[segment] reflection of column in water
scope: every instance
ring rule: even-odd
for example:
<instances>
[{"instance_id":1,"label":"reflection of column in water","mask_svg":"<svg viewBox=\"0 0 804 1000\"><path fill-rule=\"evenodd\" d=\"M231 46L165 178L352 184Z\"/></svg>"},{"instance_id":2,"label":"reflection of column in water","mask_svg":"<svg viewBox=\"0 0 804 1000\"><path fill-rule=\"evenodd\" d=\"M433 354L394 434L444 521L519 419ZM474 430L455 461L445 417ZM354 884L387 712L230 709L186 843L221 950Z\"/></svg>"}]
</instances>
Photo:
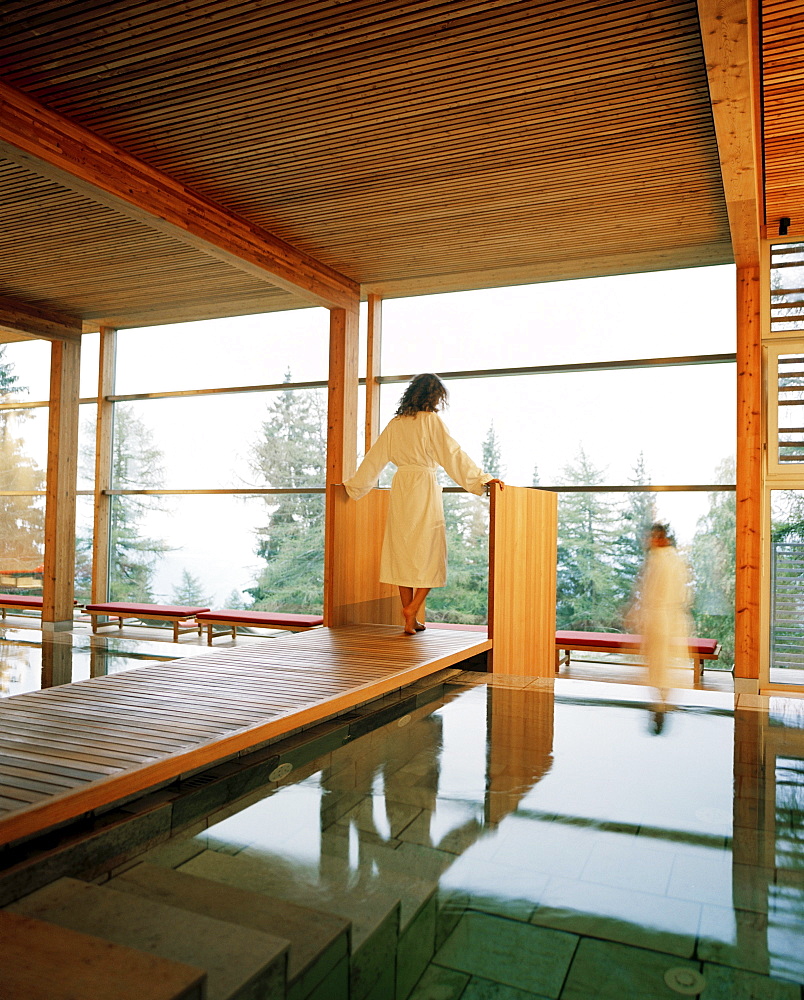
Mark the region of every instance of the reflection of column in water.
<instances>
[{"instance_id":1,"label":"reflection of column in water","mask_svg":"<svg viewBox=\"0 0 804 1000\"><path fill-rule=\"evenodd\" d=\"M486 819L487 824L496 824L517 808L521 800L550 769L552 765L554 714L554 694L552 687L517 689L488 686L488 737Z\"/></svg>"},{"instance_id":2,"label":"reflection of column in water","mask_svg":"<svg viewBox=\"0 0 804 1000\"><path fill-rule=\"evenodd\" d=\"M41 685L42 689L72 683L72 646L70 641L62 641L57 637L50 638L47 634L43 634L42 647L42 666Z\"/></svg>"},{"instance_id":3,"label":"reflection of column in water","mask_svg":"<svg viewBox=\"0 0 804 1000\"><path fill-rule=\"evenodd\" d=\"M334 752L333 765L321 773L321 881L330 889L338 888L364 891L381 880L389 840L393 840L400 827L397 805L418 807L430 812L434 809L438 786L442 725L440 717L431 714L438 707L434 705L416 711L409 723L401 727L395 721ZM383 830L378 829L375 808L384 810ZM342 818L353 812L347 825Z\"/></svg>"},{"instance_id":4,"label":"reflection of column in water","mask_svg":"<svg viewBox=\"0 0 804 1000\"><path fill-rule=\"evenodd\" d=\"M101 636L93 635L90 638L90 677L106 676L108 670L109 655L106 645L106 638Z\"/></svg>"},{"instance_id":5,"label":"reflection of column in water","mask_svg":"<svg viewBox=\"0 0 804 1000\"><path fill-rule=\"evenodd\" d=\"M766 974L770 972L768 933L769 889L776 876L776 800L775 773L776 756L771 742L775 734L768 725L767 714L757 711L736 710L734 714L734 779L732 873L732 897L736 930L736 946L738 954L752 957L751 968Z\"/></svg>"}]
</instances>

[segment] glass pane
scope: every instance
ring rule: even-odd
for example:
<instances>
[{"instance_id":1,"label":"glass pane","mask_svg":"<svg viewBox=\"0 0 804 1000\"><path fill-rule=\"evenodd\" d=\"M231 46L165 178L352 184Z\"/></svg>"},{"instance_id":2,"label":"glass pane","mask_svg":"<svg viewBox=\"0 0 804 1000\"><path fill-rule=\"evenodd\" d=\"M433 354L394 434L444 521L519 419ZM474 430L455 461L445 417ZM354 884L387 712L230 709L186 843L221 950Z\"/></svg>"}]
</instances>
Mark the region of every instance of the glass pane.
<instances>
[{"instance_id":1,"label":"glass pane","mask_svg":"<svg viewBox=\"0 0 804 1000\"><path fill-rule=\"evenodd\" d=\"M720 463L734 453L735 399L735 366L730 363L671 368L501 377L449 381L450 405L443 415L450 432L476 461L481 462L484 443L492 432L501 456L502 475L514 485L557 484L613 485L648 484L707 485L716 482ZM393 384L382 387L383 421L390 419L405 385Z\"/></svg>"},{"instance_id":2,"label":"glass pane","mask_svg":"<svg viewBox=\"0 0 804 1000\"><path fill-rule=\"evenodd\" d=\"M487 623L488 605L488 528L489 506L486 499L467 494L448 494L443 496L448 548L448 576L446 587L432 589L426 601L426 620L483 624Z\"/></svg>"},{"instance_id":3,"label":"glass pane","mask_svg":"<svg viewBox=\"0 0 804 1000\"><path fill-rule=\"evenodd\" d=\"M770 664L770 681L774 683L804 684L804 490L773 490L771 495L771 585Z\"/></svg>"},{"instance_id":4,"label":"glass pane","mask_svg":"<svg viewBox=\"0 0 804 1000\"><path fill-rule=\"evenodd\" d=\"M248 607L304 613L321 613L323 598L323 494L297 494L276 497L190 496L113 496L111 588L110 599L207 606L217 610Z\"/></svg>"},{"instance_id":5,"label":"glass pane","mask_svg":"<svg viewBox=\"0 0 804 1000\"><path fill-rule=\"evenodd\" d=\"M735 348L735 273L732 265L588 279L390 300L383 302L383 335L382 370L385 375L560 364L733 352Z\"/></svg>"},{"instance_id":6,"label":"glass pane","mask_svg":"<svg viewBox=\"0 0 804 1000\"><path fill-rule=\"evenodd\" d=\"M97 404L93 403L79 405L79 446L77 484L78 490L94 489L95 473L95 438L97 414Z\"/></svg>"},{"instance_id":7,"label":"glass pane","mask_svg":"<svg viewBox=\"0 0 804 1000\"><path fill-rule=\"evenodd\" d=\"M39 340L31 340L4 344L0 344L0 396L27 401L49 400L50 388L50 343Z\"/></svg>"},{"instance_id":8,"label":"glass pane","mask_svg":"<svg viewBox=\"0 0 804 1000\"><path fill-rule=\"evenodd\" d=\"M76 550L74 586L75 590L75 599L82 604L90 602L92 598L93 543L94 529L94 496L78 496L76 503Z\"/></svg>"},{"instance_id":9,"label":"glass pane","mask_svg":"<svg viewBox=\"0 0 804 1000\"><path fill-rule=\"evenodd\" d=\"M121 394L282 383L289 372L296 381L326 380L328 376L329 316L326 309L316 308L279 313L121 331L117 333L116 393Z\"/></svg>"},{"instance_id":10,"label":"glass pane","mask_svg":"<svg viewBox=\"0 0 804 1000\"><path fill-rule=\"evenodd\" d=\"M266 488L297 488L324 485L327 419L325 390L289 390L282 392L232 394L217 396L168 398L115 404L113 488L229 489Z\"/></svg>"},{"instance_id":11,"label":"glass pane","mask_svg":"<svg viewBox=\"0 0 804 1000\"><path fill-rule=\"evenodd\" d=\"M558 575L557 588L557 628L590 631L635 632L629 618L645 556L645 532L656 520L668 525L679 551L689 568L691 584L689 611L696 636L718 640L723 645L717 667L729 668L733 665L735 533L735 494L731 491L706 493L648 493L616 494L594 493L559 493Z\"/></svg>"},{"instance_id":12,"label":"glass pane","mask_svg":"<svg viewBox=\"0 0 804 1000\"><path fill-rule=\"evenodd\" d=\"M778 462L786 464L795 464L804 462L804 355L801 351L791 354L783 354L778 357L777 382L778 430Z\"/></svg>"},{"instance_id":13,"label":"glass pane","mask_svg":"<svg viewBox=\"0 0 804 1000\"><path fill-rule=\"evenodd\" d=\"M41 595L44 554L44 518L45 496L12 496L0 494L0 591ZM20 470L5 470L1 477L7 481L9 474L19 474Z\"/></svg>"},{"instance_id":14,"label":"glass pane","mask_svg":"<svg viewBox=\"0 0 804 1000\"><path fill-rule=\"evenodd\" d=\"M80 394L81 398L97 397L98 390L100 333L83 334L81 345L80 378Z\"/></svg>"},{"instance_id":15,"label":"glass pane","mask_svg":"<svg viewBox=\"0 0 804 1000\"><path fill-rule=\"evenodd\" d=\"M804 244L799 243L773 247L771 259L771 332L775 334L789 331L804 330Z\"/></svg>"}]
</instances>

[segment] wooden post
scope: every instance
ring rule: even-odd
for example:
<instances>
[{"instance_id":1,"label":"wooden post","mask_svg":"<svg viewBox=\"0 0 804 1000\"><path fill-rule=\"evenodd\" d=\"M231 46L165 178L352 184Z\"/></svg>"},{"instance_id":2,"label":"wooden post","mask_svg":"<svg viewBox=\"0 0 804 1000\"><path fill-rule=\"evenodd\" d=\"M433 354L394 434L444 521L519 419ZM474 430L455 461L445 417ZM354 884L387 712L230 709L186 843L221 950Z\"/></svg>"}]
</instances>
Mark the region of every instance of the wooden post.
<instances>
[{"instance_id":1,"label":"wooden post","mask_svg":"<svg viewBox=\"0 0 804 1000\"><path fill-rule=\"evenodd\" d=\"M377 381L380 371L382 328L382 299L380 295L372 293L368 295L368 319L366 381L365 444L365 453L369 450L379 434L380 410L380 385Z\"/></svg>"},{"instance_id":2,"label":"wooden post","mask_svg":"<svg viewBox=\"0 0 804 1000\"><path fill-rule=\"evenodd\" d=\"M492 642L490 669L497 673L526 676L555 677L555 630L557 539L557 494L541 490L506 486L504 490L494 487L491 494L489 557L489 637Z\"/></svg>"},{"instance_id":3,"label":"wooden post","mask_svg":"<svg viewBox=\"0 0 804 1000\"><path fill-rule=\"evenodd\" d=\"M111 497L105 493L111 486L113 435L113 404L106 399L114 390L116 330L101 326L96 433L94 516L92 578L92 603L101 603L108 600L110 550Z\"/></svg>"},{"instance_id":4,"label":"wooden post","mask_svg":"<svg viewBox=\"0 0 804 1000\"><path fill-rule=\"evenodd\" d=\"M735 629L735 679L758 679L760 654L761 545L762 529L762 470L763 456L761 314L760 269L754 265L737 268L737 430Z\"/></svg>"},{"instance_id":5,"label":"wooden post","mask_svg":"<svg viewBox=\"0 0 804 1000\"><path fill-rule=\"evenodd\" d=\"M78 436L80 355L80 341L54 340L51 347L51 365L46 504L42 630L71 628L73 623L76 498Z\"/></svg>"},{"instance_id":6,"label":"wooden post","mask_svg":"<svg viewBox=\"0 0 804 1000\"><path fill-rule=\"evenodd\" d=\"M334 500L335 491L329 488L333 484L339 484L352 475L356 466L357 431L358 361L358 303L356 299L353 307L348 309L331 309L330 323L327 459L325 525L324 612L324 624L328 626L333 622L334 581L336 577L338 513Z\"/></svg>"}]
</instances>

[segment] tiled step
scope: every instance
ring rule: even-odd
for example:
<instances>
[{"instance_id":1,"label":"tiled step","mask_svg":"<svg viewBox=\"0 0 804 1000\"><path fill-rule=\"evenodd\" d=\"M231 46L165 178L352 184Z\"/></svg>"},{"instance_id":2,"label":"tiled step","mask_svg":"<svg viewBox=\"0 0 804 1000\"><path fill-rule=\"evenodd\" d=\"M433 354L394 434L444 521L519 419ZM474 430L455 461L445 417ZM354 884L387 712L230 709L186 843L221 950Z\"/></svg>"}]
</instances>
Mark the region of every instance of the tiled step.
<instances>
[{"instance_id":1,"label":"tiled step","mask_svg":"<svg viewBox=\"0 0 804 1000\"><path fill-rule=\"evenodd\" d=\"M348 996L349 960L349 922L345 919L251 891L149 863L141 863L111 880L108 887L147 899L286 939L289 943L287 986L287 1000L313 1000Z\"/></svg>"},{"instance_id":2,"label":"tiled step","mask_svg":"<svg viewBox=\"0 0 804 1000\"><path fill-rule=\"evenodd\" d=\"M200 969L139 951L46 922L6 911L0 911L0 996L5 1000L66 1000L113 997L117 1000L204 1000L204 972Z\"/></svg>"},{"instance_id":3,"label":"tiled step","mask_svg":"<svg viewBox=\"0 0 804 1000\"><path fill-rule=\"evenodd\" d=\"M63 878L8 906L9 911L53 924L204 970L207 974L207 1000L283 1000L284 996L288 942L275 936L109 888L68 878Z\"/></svg>"},{"instance_id":4,"label":"tiled step","mask_svg":"<svg viewBox=\"0 0 804 1000\"><path fill-rule=\"evenodd\" d=\"M369 882L344 869L341 861L332 865L333 877L337 869L341 873L328 884L326 874L315 886L283 865L272 866L263 859L242 854L234 856L206 849L182 865L181 872L254 892L348 920L352 928L352 956L350 970L350 1000L403 1000L432 956L435 936L435 911L434 884L417 879L411 872L383 871L383 877ZM400 927L400 899L404 899L405 923Z\"/></svg>"}]
</instances>

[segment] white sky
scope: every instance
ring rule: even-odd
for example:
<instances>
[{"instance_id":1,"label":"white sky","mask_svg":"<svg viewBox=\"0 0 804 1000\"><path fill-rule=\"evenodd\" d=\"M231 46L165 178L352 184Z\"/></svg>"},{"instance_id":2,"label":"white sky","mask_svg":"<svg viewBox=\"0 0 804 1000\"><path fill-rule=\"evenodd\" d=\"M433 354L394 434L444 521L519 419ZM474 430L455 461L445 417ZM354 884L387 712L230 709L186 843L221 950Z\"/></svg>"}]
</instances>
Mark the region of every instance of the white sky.
<instances>
[{"instance_id":1,"label":"white sky","mask_svg":"<svg viewBox=\"0 0 804 1000\"><path fill-rule=\"evenodd\" d=\"M391 300L383 303L383 375L734 352L735 348L735 268L726 266ZM687 368L451 381L447 425L466 450L479 461L482 441L492 420L502 448L506 480L528 486L536 465L543 485L560 483L562 468L582 447L610 485L626 483L641 450L653 483L711 484L717 463L735 452L735 377L733 364ZM288 369L295 380L327 379L328 315L325 309L306 310L121 332L118 338L118 394L281 382ZM249 447L259 436L267 399L257 393L130 403L153 432L165 456L166 489L233 488L255 484L248 462ZM156 590L167 599L185 567L200 578L218 603L252 580L256 566L253 528L265 519L262 501L209 497L167 498L165 512L156 514L147 530L179 547L160 566ZM33 400L48 398L49 345L41 341L7 345L6 354ZM662 495L659 502L682 540L693 535L696 520L706 507L706 495ZM88 398L97 392L97 335L84 337L81 395ZM30 453L45 467L46 411L42 410L23 426ZM395 383L383 389L383 419L389 418L405 385ZM79 515L89 516L90 504L81 502Z\"/></svg>"}]
</instances>

